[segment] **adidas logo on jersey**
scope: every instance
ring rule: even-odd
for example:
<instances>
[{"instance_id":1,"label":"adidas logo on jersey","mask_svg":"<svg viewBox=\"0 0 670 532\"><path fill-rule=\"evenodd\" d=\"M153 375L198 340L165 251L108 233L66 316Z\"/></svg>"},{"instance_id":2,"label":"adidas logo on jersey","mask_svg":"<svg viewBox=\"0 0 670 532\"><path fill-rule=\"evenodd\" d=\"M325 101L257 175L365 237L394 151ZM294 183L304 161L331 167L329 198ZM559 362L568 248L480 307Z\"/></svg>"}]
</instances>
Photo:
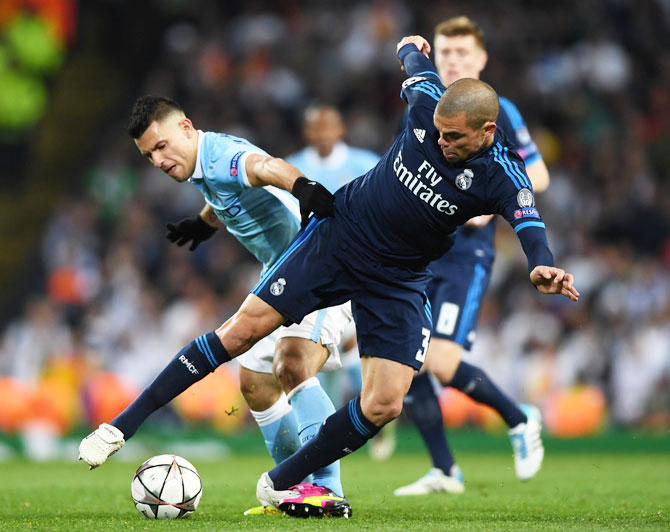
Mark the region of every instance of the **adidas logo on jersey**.
<instances>
[{"instance_id":1,"label":"adidas logo on jersey","mask_svg":"<svg viewBox=\"0 0 670 532\"><path fill-rule=\"evenodd\" d=\"M413 131L416 137L419 141L421 143L425 142L424 141L426 131L423 129L419 129L417 128L413 130Z\"/></svg>"}]
</instances>

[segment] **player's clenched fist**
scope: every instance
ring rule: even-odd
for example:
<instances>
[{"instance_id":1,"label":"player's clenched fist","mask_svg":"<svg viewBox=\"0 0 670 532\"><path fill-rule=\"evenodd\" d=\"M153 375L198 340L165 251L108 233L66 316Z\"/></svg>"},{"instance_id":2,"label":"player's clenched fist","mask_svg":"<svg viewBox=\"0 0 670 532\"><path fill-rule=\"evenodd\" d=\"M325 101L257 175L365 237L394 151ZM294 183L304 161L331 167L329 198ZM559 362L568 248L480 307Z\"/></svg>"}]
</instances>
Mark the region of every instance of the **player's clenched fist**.
<instances>
[{"instance_id":1,"label":"player's clenched fist","mask_svg":"<svg viewBox=\"0 0 670 532\"><path fill-rule=\"evenodd\" d=\"M410 36L406 36L401 39L397 45L397 52L404 46L411 43L416 45L420 52L427 57L430 53L431 47L429 43L426 39L421 36L417 35Z\"/></svg>"},{"instance_id":2,"label":"player's clenched fist","mask_svg":"<svg viewBox=\"0 0 670 532\"><path fill-rule=\"evenodd\" d=\"M292 194L299 200L299 204L301 217L301 227L305 228L309 222L310 214L313 213L317 217L322 218L334 215L334 196L322 185L318 183L301 176L297 178L292 187Z\"/></svg>"}]
</instances>

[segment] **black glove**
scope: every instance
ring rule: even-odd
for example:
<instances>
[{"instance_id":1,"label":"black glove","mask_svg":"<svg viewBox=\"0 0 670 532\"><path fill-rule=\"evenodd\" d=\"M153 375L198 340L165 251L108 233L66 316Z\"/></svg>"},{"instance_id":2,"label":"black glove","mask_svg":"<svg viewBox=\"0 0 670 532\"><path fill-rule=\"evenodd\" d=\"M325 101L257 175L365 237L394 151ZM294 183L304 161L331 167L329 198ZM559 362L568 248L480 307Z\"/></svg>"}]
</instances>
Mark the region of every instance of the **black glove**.
<instances>
[{"instance_id":1,"label":"black glove","mask_svg":"<svg viewBox=\"0 0 670 532\"><path fill-rule=\"evenodd\" d=\"M335 215L334 203L334 196L322 185L316 182L301 176L295 180L292 190L292 194L299 200L299 204L301 217L301 228L305 228L309 222L310 214L313 212L316 217L322 218Z\"/></svg>"},{"instance_id":2,"label":"black glove","mask_svg":"<svg viewBox=\"0 0 670 532\"><path fill-rule=\"evenodd\" d=\"M210 226L198 215L197 217L181 220L176 225L168 222L167 229L166 238L179 246L182 246L192 240L189 250L194 251L201 242L210 238L216 232L217 228Z\"/></svg>"}]
</instances>

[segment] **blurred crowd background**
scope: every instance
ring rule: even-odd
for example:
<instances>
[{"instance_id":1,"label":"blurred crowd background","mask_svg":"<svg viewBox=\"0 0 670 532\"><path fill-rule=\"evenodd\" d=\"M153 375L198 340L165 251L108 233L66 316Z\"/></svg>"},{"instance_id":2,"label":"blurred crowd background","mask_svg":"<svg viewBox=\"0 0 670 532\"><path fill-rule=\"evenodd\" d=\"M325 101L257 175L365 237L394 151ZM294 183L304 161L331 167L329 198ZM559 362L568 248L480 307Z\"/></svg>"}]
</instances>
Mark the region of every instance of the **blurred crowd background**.
<instances>
[{"instance_id":1,"label":"blurred crowd background","mask_svg":"<svg viewBox=\"0 0 670 532\"><path fill-rule=\"evenodd\" d=\"M489 62L481 78L518 105L549 167L552 185L538 200L557 263L573 273L582 296L578 305L559 298L539 297L528 281L525 258L512 231L499 222L496 265L471 359L482 365L512 397L542 406L549 430L560 437L589 434L611 425L667 431L670 423L670 2L666 0L621 0L548 2L404 1L225 2L197 0L132 1L6 0L0 9L0 206L2 254L0 264L0 432L11 433L45 425L62 434L110 420L192 338L219 325L234 312L258 277L261 269L233 237L222 230L192 253L164 239L165 224L198 213L203 200L194 186L176 184L141 157L125 131L126 117L135 98L146 93L166 94L180 102L197 128L241 135L278 157L300 150L302 111L315 100L335 104L346 118L348 143L383 153L390 144L404 107L398 92L404 78L394 53L397 41L406 34L421 34L432 40L432 28L445 18L465 14L480 24L486 33ZM250 424L236 386L235 365L227 366L175 405L176 419L210 423L229 433ZM487 422L455 392L443 392L445 419L451 424Z\"/></svg>"}]
</instances>

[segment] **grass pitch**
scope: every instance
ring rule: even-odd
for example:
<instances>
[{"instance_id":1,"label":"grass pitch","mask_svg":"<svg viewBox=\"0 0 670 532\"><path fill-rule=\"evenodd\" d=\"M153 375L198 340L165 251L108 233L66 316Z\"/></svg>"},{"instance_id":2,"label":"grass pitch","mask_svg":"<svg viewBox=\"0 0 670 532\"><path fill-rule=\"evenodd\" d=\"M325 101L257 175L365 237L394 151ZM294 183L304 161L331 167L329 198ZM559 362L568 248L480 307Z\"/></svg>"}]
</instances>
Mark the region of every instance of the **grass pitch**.
<instances>
[{"instance_id":1,"label":"grass pitch","mask_svg":"<svg viewBox=\"0 0 670 532\"><path fill-rule=\"evenodd\" d=\"M271 467L270 459L262 455L240 455L212 462L199 462L195 456L187 456L197 467L203 480L204 493L199 509L188 519L173 521L153 521L145 519L135 509L130 498L130 481L138 464L121 462L115 457L99 469L90 472L82 463L35 463L19 460L0 463L0 504L0 530L126 531L275 530L385 530L393 531L422 530L485 531L512 530L646 530L651 531L670 530L670 452L549 452L537 478L521 483L514 475L511 453L491 452L458 452L458 461L466 476L466 493L462 495L435 494L423 497L393 497L392 489L415 480L430 468L426 454L398 453L386 462L372 462L363 450L342 461L343 482L354 513L351 519L296 519L277 515L244 517L242 511L257 504L254 494L256 481L261 472Z\"/></svg>"}]
</instances>

